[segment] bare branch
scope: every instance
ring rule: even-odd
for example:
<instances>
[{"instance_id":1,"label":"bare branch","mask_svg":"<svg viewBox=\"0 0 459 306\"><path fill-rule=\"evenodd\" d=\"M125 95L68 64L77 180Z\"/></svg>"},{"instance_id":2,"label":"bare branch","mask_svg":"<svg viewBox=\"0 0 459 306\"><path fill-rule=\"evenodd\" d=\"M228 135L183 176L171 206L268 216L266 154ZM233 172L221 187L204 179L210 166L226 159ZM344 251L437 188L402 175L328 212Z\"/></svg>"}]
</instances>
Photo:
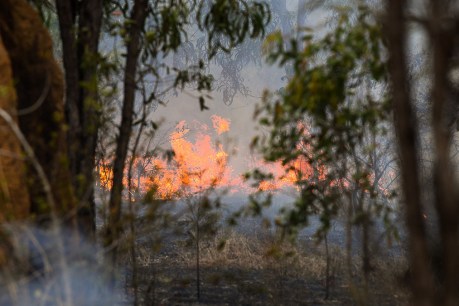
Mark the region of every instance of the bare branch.
<instances>
[{"instance_id":1,"label":"bare branch","mask_svg":"<svg viewBox=\"0 0 459 306\"><path fill-rule=\"evenodd\" d=\"M34 103L30 106L23 109L18 109L17 114L18 116L22 116L30 114L37 110L37 109L41 107L45 100L48 96L51 86L51 78L49 73L47 73L46 78L46 82L42 92L40 96L35 103Z\"/></svg>"},{"instance_id":2,"label":"bare branch","mask_svg":"<svg viewBox=\"0 0 459 306\"><path fill-rule=\"evenodd\" d=\"M30 160L43 186L47 202L50 207L51 213L52 231L55 236L57 248L59 255L59 263L61 267L63 276L63 283L66 300L64 304L71 306L73 305L72 298L70 280L68 273L63 240L59 230L60 226L57 214L57 207L52 192L51 185L46 175L44 170L38 161L32 148L14 120L4 109L0 108L0 116L9 126L23 147L26 154Z\"/></svg>"}]
</instances>

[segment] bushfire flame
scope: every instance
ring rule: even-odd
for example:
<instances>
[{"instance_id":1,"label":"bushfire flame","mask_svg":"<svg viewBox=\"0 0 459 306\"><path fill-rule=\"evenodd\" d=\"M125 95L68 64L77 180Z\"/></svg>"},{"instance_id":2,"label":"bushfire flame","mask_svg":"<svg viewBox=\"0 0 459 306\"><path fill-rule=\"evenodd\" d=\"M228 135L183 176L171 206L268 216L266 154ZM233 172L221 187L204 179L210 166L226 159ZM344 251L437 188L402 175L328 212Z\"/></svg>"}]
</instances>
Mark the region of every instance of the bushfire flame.
<instances>
[{"instance_id":1,"label":"bushfire flame","mask_svg":"<svg viewBox=\"0 0 459 306\"><path fill-rule=\"evenodd\" d=\"M213 126L216 131L218 135L222 135L221 134L229 131L230 129L230 122L229 120L216 115L212 115L211 118L213 125Z\"/></svg>"},{"instance_id":2,"label":"bushfire flame","mask_svg":"<svg viewBox=\"0 0 459 306\"><path fill-rule=\"evenodd\" d=\"M258 187L259 190L264 191L274 191L287 188L297 188L297 184L299 180L311 180L316 175L318 180L325 180L325 168L322 166L315 168L303 157L301 156L285 166L280 161L268 163L261 160L256 160L251 163L251 168L256 169L260 169L264 172L272 175L272 179L266 179L261 181Z\"/></svg>"},{"instance_id":3,"label":"bushfire flame","mask_svg":"<svg viewBox=\"0 0 459 306\"><path fill-rule=\"evenodd\" d=\"M160 198L169 198L184 192L188 194L193 193L201 192L207 189L222 186L232 187L241 182L233 178L232 169L228 164L228 155L223 148L222 144L213 142L210 134L203 134L207 128L204 124L201 132L199 131L194 142L188 139L187 136L191 131L186 125L186 121L183 120L177 125L175 130L170 136L170 144L174 154L174 159L172 163L168 163L160 159L154 161L155 171L156 175L152 175L152 183L156 188L156 192ZM214 127L217 134L225 132L214 120ZM228 125L229 131L229 121L225 121Z\"/></svg>"},{"instance_id":4,"label":"bushfire flame","mask_svg":"<svg viewBox=\"0 0 459 306\"><path fill-rule=\"evenodd\" d=\"M280 162L269 163L262 160L253 160L248 163L248 169L259 169L264 172L272 174L272 178L261 181L256 190L245 184L242 175L236 173L228 162L228 155L223 146L218 140L219 136L230 131L230 120L215 115L211 116L213 131L206 125L195 121L191 123L195 128L191 129L185 120L180 121L169 136L170 147L174 153L171 161L160 157L139 157L135 159L131 179L130 187L141 195L145 195L148 191L153 191L156 198L161 199L169 199L178 198L208 190L212 188L226 188L232 191L252 192L258 190L265 191L273 191L286 188L295 188L299 179L308 179L318 174L320 180L325 174L325 170L320 167L314 169L305 159L301 157L285 166ZM112 187L112 174L109 162L104 161L99 164L98 169L101 187L108 190ZM123 182L125 187L129 187L127 174Z\"/></svg>"}]
</instances>

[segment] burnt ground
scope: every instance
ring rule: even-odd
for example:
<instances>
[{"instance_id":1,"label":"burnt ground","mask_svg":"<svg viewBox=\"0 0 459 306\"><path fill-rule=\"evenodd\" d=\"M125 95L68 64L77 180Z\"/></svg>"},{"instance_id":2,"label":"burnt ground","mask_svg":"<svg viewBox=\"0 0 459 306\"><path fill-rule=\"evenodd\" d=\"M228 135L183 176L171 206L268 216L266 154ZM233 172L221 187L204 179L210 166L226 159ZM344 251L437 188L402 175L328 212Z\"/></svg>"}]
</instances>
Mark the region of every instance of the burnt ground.
<instances>
[{"instance_id":1,"label":"burnt ground","mask_svg":"<svg viewBox=\"0 0 459 306\"><path fill-rule=\"evenodd\" d=\"M170 208L166 205L167 211L162 218L159 210L141 213L135 220L135 233L126 232L126 237L120 241L120 255L119 286L112 287L112 266L104 260L105 250L89 242L78 244L68 243L63 245L63 254L57 251L60 241L70 242L64 229L60 233L60 240L56 239L55 233L32 227L11 228L19 247L13 263L0 276L0 305L28 306L33 305L64 305L65 298L74 300L73 305L95 306L110 305L134 305L134 292L138 293L138 305L407 305L408 293L399 280L407 269L406 259L400 247L393 251L385 244L381 244L380 234L374 235L375 248L371 248L371 269L366 288L362 275L359 235L353 237L352 259L349 264L344 247L346 241L342 225L336 224L328 236L329 245L328 268L324 243L317 243L310 234L315 231L313 219L310 223L311 227L302 231L294 244L279 239L279 234L272 228L266 228L262 219L249 219L230 229L217 221L218 230L207 234L202 232L200 243L200 298L197 297L196 278L196 241L193 237L193 226L186 222L187 213L171 217ZM134 273L133 266L137 267L135 285L133 281ZM132 259L131 250L135 250L135 266ZM135 249L131 248L133 240L128 237L135 237ZM69 294L63 290L67 284L70 290ZM326 284L330 293L326 299ZM60 258L66 259L63 266Z\"/></svg>"},{"instance_id":2,"label":"burnt ground","mask_svg":"<svg viewBox=\"0 0 459 306\"><path fill-rule=\"evenodd\" d=\"M368 290L364 290L362 274L359 268L359 257L355 255L352 265L352 281L349 281L348 270L345 261L345 256L341 248L330 246L329 295L326 299L326 263L323 247L307 241L303 243L302 247L282 244L281 246L266 238L242 236L233 232L226 236L226 247L217 251L217 240L201 242L200 299L197 298L195 249L185 245L180 241L170 242L156 256L146 245L139 247L138 264L138 298L141 305L403 305L407 304L407 293L405 288L399 284L400 271L404 269L403 259L396 257L375 258L372 272L369 276ZM133 299L133 289L130 285L127 291ZM127 273L127 280L132 279L132 271Z\"/></svg>"},{"instance_id":3,"label":"burnt ground","mask_svg":"<svg viewBox=\"0 0 459 306\"><path fill-rule=\"evenodd\" d=\"M94 306L111 305L134 305L134 292L138 293L137 305L407 305L407 291L399 280L406 270L406 260L401 253L393 252L372 253L371 262L372 271L368 276L368 286L366 290L363 282L360 253L355 249L350 265L340 241L329 240L328 272L324 243L319 244L308 236L302 236L294 243L280 240L276 233L252 224L245 229L225 228L208 235L202 235L200 241L200 296L198 300L196 281L196 241L190 231L166 231L153 227L137 233L134 265L129 240L123 241L121 245L125 248L120 259L119 286L114 287L110 277L112 269L99 258L103 251L92 245L79 244L77 250L70 248L71 253L65 253L65 270L61 267L54 237L48 233L35 230L33 234L37 249L36 253L25 253L24 261L18 261L0 276L0 305L28 306L33 305L63 305L67 296L72 299L74 305ZM15 270L28 268L25 262L34 262L33 273L15 274ZM70 281L70 296L64 290L65 280ZM329 236L342 240L341 234ZM136 283L132 281L136 266ZM25 241L27 237L19 236L19 241ZM325 296L328 283L329 295Z\"/></svg>"}]
</instances>

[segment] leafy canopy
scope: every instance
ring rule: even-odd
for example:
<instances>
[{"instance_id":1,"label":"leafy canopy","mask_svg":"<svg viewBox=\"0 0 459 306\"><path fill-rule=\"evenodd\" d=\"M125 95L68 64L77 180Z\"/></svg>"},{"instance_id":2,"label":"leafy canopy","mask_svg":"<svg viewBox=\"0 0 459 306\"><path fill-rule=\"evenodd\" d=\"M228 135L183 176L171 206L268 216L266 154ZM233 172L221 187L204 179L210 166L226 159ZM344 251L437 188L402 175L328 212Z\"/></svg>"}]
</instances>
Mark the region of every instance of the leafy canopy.
<instances>
[{"instance_id":1,"label":"leafy canopy","mask_svg":"<svg viewBox=\"0 0 459 306\"><path fill-rule=\"evenodd\" d=\"M294 73L290 77L287 85L276 93L265 93L263 101L254 114L269 132L265 135L254 138L253 145L261 150L267 161L280 161L288 168L298 171L297 185L300 193L293 209L288 212L283 220L278 220L279 225L306 225L309 214L320 213L325 230L330 226L330 220L340 209L339 204L344 194L356 189L363 191L362 196L376 197L379 191L374 183L374 171L365 160L369 145L365 139L384 134L384 128L389 111L389 103L385 94L386 74L386 62L380 27L375 21L367 7L360 5L357 15L350 15L345 9L339 12L336 27L324 34L313 34L309 29L302 29L300 40L285 41L280 32L274 32L267 37L264 47L268 62L282 65L292 65ZM299 168L290 165L299 160L310 165L315 169L312 174L305 175ZM255 173L255 178L264 179L259 173Z\"/></svg>"}]
</instances>

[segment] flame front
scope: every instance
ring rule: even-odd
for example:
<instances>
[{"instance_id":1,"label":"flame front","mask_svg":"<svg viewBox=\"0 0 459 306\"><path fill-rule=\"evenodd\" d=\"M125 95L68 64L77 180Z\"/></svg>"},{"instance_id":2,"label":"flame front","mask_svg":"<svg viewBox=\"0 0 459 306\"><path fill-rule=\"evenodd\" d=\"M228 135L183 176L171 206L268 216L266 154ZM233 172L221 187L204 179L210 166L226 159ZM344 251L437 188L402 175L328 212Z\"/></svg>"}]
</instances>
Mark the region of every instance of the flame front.
<instances>
[{"instance_id":1,"label":"flame front","mask_svg":"<svg viewBox=\"0 0 459 306\"><path fill-rule=\"evenodd\" d=\"M261 181L255 190L244 183L241 175L236 175L228 162L228 154L221 143L215 140L222 134L230 131L230 121L216 115L211 116L213 131L206 125L195 121L191 124L195 127L191 130L184 119L179 122L169 137L170 147L174 153L171 162L165 158L153 157L135 159L131 179L131 190L137 191L141 196L153 190L155 198L164 199L178 198L216 188L222 187L234 191L252 192L257 190L268 191L274 191L286 188L295 188L299 179L310 179L315 173L319 175L319 179L324 176L325 170L321 168L315 170L304 158L300 157L287 165L283 165L279 162L269 163L260 159L249 162L248 169L260 169L264 172L272 174L273 178ZM109 190L112 186L112 174L109 162L101 162L98 169L102 188ZM127 175L123 181L125 188L129 187Z\"/></svg>"},{"instance_id":2,"label":"flame front","mask_svg":"<svg viewBox=\"0 0 459 306\"><path fill-rule=\"evenodd\" d=\"M222 145L214 143L209 135L199 131L194 142L187 139L190 129L186 128L186 121L181 121L176 127L176 131L171 134L170 139L171 147L174 153L174 160L170 165L161 160L156 160L156 169L161 171L155 171L157 174L153 176L153 182L157 187L157 192L160 198L169 198L180 193L195 193L219 186L230 186L234 185L234 180L232 180L232 169L227 163L228 159L228 155L224 150ZM215 128L218 134L222 133L221 129ZM202 130L207 130L207 126L203 126ZM163 175L156 175L163 172Z\"/></svg>"}]
</instances>

